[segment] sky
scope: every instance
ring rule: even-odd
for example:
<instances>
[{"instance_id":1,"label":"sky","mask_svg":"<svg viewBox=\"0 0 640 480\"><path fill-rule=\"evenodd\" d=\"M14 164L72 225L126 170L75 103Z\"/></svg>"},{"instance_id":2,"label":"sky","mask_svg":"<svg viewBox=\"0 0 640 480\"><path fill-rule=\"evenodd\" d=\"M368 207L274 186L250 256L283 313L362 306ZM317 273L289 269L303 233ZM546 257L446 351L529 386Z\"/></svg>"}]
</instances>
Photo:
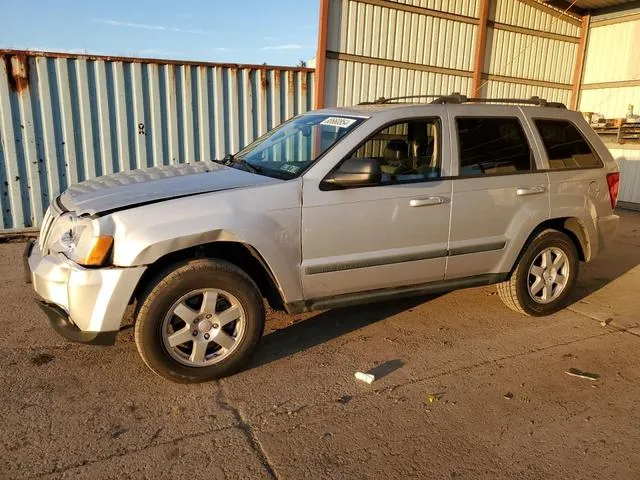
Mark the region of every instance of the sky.
<instances>
[{"instance_id":1,"label":"sky","mask_svg":"<svg viewBox=\"0 0 640 480\"><path fill-rule=\"evenodd\" d=\"M57 0L26 0L20 1L0 0L3 22L0 32L0 48L22 49L123 56L130 56L218 62L281 65L296 65L301 60L308 60L316 56L319 0L130 0L87 0L83 1Z\"/></svg>"}]
</instances>

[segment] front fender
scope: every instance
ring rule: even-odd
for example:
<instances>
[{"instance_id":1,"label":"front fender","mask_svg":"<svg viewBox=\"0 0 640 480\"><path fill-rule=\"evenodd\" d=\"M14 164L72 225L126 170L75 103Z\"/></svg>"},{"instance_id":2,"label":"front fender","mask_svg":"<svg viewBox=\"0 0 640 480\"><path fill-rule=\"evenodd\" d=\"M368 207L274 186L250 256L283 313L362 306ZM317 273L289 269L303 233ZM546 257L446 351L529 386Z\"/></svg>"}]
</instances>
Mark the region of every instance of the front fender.
<instances>
[{"instance_id":1,"label":"front fender","mask_svg":"<svg viewBox=\"0 0 640 480\"><path fill-rule=\"evenodd\" d=\"M260 254L275 277L287 302L300 300L302 296L299 267L301 260L300 235L300 208L297 182L287 182L254 188L221 192L177 199L116 212L108 216L103 223L110 223L114 238L113 264L117 266L151 265L165 255L187 248L219 241L239 242L250 246Z\"/></svg>"}]
</instances>

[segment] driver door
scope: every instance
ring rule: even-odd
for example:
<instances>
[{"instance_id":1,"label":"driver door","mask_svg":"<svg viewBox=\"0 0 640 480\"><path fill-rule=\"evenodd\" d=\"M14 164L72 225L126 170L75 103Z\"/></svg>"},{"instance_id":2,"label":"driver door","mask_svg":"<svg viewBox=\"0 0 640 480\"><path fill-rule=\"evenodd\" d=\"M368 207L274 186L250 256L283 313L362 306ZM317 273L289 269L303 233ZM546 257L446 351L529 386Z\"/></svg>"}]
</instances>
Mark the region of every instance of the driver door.
<instances>
[{"instance_id":1,"label":"driver door","mask_svg":"<svg viewBox=\"0 0 640 480\"><path fill-rule=\"evenodd\" d=\"M317 299L352 293L415 285L444 279L451 205L450 154L448 136L447 120L445 115L404 119L381 127L345 156L335 158L334 169L348 158L372 158L381 163L382 179L378 184L358 187L343 186L336 189L328 189L322 177L305 176L303 190L302 227L302 257L301 274L305 299Z\"/></svg>"}]
</instances>

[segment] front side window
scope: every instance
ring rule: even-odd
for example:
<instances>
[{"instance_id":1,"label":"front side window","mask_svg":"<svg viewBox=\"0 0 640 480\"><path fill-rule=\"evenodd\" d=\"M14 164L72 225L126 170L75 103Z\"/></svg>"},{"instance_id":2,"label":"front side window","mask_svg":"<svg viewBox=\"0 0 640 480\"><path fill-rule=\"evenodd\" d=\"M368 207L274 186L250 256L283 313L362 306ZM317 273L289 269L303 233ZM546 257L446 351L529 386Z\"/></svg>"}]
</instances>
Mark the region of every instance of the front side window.
<instances>
[{"instance_id":1,"label":"front side window","mask_svg":"<svg viewBox=\"0 0 640 480\"><path fill-rule=\"evenodd\" d=\"M536 119L534 122L540 134L548 156L550 169L555 170L561 169L580 168L601 167L602 163L592 150L583 136L573 124L567 121L559 120L548 120Z\"/></svg>"},{"instance_id":2,"label":"front side window","mask_svg":"<svg viewBox=\"0 0 640 480\"><path fill-rule=\"evenodd\" d=\"M365 119L353 117L310 113L298 116L273 129L234 155L228 164L233 167L250 171L254 173L286 179L294 178L299 175L319 158L323 153L336 144Z\"/></svg>"},{"instance_id":3,"label":"front side window","mask_svg":"<svg viewBox=\"0 0 640 480\"><path fill-rule=\"evenodd\" d=\"M507 174L531 171L534 167L533 156L525 133L518 118L481 117L456 118L458 133L460 158L459 171L459 176L473 176Z\"/></svg>"},{"instance_id":4,"label":"front side window","mask_svg":"<svg viewBox=\"0 0 640 480\"><path fill-rule=\"evenodd\" d=\"M422 119L402 122L387 127L373 135L352 154L350 158L371 158L379 162L382 173L382 184L416 182L439 178L441 174L441 164L439 148L440 124L439 119Z\"/></svg>"}]
</instances>

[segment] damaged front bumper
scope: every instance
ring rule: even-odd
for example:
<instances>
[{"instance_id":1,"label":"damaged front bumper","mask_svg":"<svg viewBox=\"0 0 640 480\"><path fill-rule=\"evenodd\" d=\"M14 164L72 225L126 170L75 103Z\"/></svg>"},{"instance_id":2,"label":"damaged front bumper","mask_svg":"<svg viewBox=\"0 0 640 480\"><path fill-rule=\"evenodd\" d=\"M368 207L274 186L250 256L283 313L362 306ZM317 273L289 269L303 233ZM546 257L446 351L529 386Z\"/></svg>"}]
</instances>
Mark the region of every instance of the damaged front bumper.
<instances>
[{"instance_id":1,"label":"damaged front bumper","mask_svg":"<svg viewBox=\"0 0 640 480\"><path fill-rule=\"evenodd\" d=\"M53 329L68 339L75 342L106 345L112 344L119 329L126 309L146 266L126 268L110 267L96 269L86 268L76 264L61 254L43 255L37 243L31 241L24 253L25 276L27 281L33 284L34 289L40 298L36 302L47 315Z\"/></svg>"}]
</instances>

